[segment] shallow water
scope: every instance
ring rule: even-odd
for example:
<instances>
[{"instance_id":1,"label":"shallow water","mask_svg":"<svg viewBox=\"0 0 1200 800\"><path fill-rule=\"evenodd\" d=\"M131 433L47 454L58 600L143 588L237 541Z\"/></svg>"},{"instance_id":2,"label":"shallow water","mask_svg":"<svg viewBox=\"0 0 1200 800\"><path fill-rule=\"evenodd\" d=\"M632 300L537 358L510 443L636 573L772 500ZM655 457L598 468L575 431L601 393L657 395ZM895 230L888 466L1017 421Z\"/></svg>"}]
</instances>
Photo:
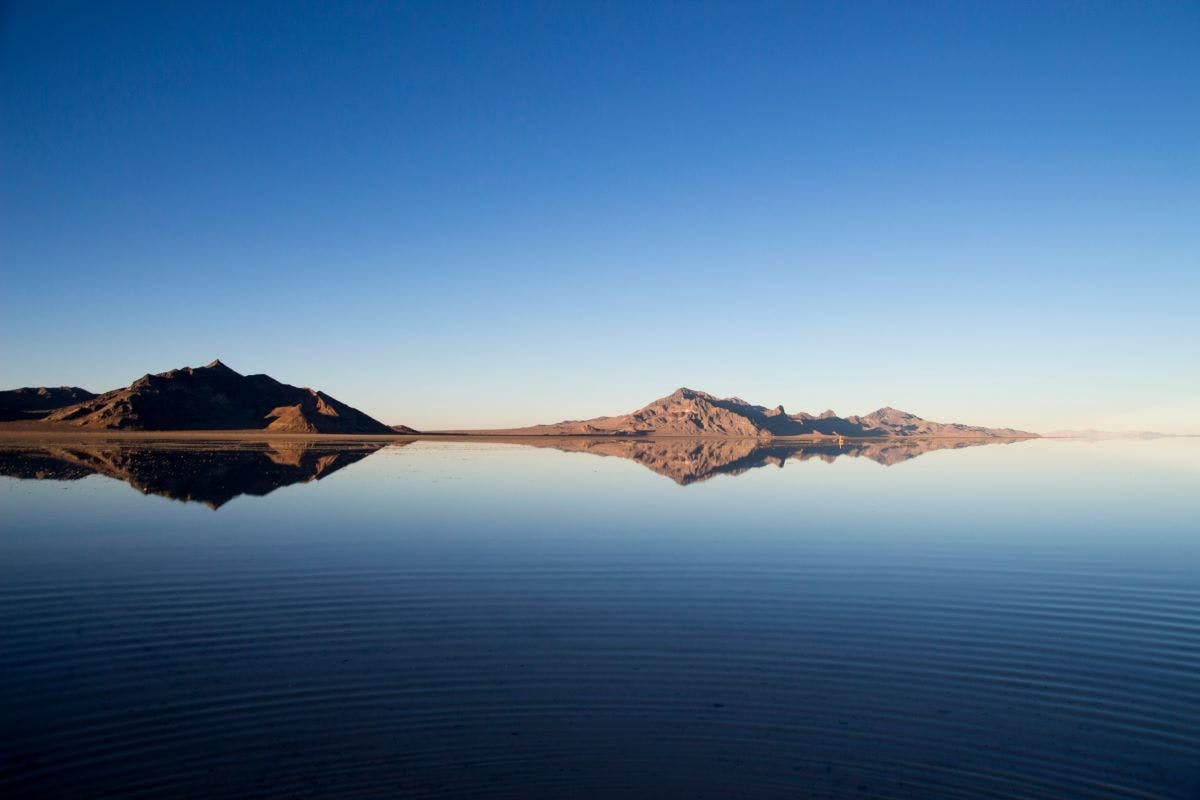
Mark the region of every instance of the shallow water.
<instances>
[{"instance_id":1,"label":"shallow water","mask_svg":"<svg viewBox=\"0 0 1200 800\"><path fill-rule=\"evenodd\" d=\"M125 443L8 447L0 458L0 731L0 795L7 797L417 796L560 797L1200 798L1200 440L1143 442L1032 441L958 449L781 451L675 442L532 447L513 444L420 441L405 445L135 446Z\"/></svg>"}]
</instances>

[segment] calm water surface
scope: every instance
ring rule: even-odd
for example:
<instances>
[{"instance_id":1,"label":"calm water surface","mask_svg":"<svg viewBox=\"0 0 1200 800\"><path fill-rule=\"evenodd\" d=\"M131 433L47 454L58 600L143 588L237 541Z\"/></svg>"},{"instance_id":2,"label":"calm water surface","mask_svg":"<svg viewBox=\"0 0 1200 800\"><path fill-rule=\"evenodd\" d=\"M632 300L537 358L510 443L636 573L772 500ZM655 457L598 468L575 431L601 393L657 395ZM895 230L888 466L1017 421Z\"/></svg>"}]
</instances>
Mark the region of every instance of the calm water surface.
<instances>
[{"instance_id":1,"label":"calm water surface","mask_svg":"<svg viewBox=\"0 0 1200 800\"><path fill-rule=\"evenodd\" d=\"M0 455L0 795L7 797L444 797L1198 798L1200 787L1200 440L1095 443L1043 441L961 448L783 450L699 443L573 444L563 448L424 440L402 446L279 443L212 450L105 443L8 446Z\"/></svg>"}]
</instances>

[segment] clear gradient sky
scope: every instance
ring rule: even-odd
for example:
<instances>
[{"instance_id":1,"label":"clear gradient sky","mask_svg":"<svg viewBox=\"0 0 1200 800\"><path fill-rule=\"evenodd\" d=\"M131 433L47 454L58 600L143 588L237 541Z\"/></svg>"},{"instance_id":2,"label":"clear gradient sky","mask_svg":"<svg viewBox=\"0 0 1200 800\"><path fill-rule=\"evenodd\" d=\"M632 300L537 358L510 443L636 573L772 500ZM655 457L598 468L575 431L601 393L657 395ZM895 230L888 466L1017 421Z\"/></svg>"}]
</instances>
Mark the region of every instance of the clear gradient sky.
<instances>
[{"instance_id":1,"label":"clear gradient sky","mask_svg":"<svg viewBox=\"0 0 1200 800\"><path fill-rule=\"evenodd\" d=\"M65 3L15 0L0 7L0 385L118 387L143 373L212 361L322 389L384 420L424 428L523 424L628 411L683 385L797 410L861 413L888 404L934 419L1029 428L1092 427L1200 431L1200 8L1198 3L413 3Z\"/></svg>"}]
</instances>

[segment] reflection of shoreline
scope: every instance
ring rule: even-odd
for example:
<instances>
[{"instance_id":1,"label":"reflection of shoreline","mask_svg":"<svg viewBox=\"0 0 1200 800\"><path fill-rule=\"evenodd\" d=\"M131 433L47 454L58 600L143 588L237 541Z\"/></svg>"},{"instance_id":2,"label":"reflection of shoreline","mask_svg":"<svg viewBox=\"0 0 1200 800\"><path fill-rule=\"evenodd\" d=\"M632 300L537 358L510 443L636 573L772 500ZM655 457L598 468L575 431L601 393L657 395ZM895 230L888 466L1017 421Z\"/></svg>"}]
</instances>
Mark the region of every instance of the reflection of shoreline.
<instances>
[{"instance_id":1,"label":"reflection of shoreline","mask_svg":"<svg viewBox=\"0 0 1200 800\"><path fill-rule=\"evenodd\" d=\"M1022 439L973 438L969 439L928 438L924 439L894 438L870 440L799 440L710 438L704 439L666 438L649 439L616 437L594 438L546 438L526 437L522 440L506 439L524 445L630 459L682 485L700 482L718 474L738 475L754 468L772 465L782 468L787 461L818 459L830 464L840 457L865 458L885 466L892 466L932 451L1027 441Z\"/></svg>"},{"instance_id":2,"label":"reflection of shoreline","mask_svg":"<svg viewBox=\"0 0 1200 800\"><path fill-rule=\"evenodd\" d=\"M124 481L142 493L158 495L186 502L199 502L216 509L240 495L262 496L284 486L318 480L381 449L386 442L317 442L296 440L242 441L200 447L195 443L132 442L122 440L45 442L0 449L0 475L29 480L76 480L96 474Z\"/></svg>"}]
</instances>

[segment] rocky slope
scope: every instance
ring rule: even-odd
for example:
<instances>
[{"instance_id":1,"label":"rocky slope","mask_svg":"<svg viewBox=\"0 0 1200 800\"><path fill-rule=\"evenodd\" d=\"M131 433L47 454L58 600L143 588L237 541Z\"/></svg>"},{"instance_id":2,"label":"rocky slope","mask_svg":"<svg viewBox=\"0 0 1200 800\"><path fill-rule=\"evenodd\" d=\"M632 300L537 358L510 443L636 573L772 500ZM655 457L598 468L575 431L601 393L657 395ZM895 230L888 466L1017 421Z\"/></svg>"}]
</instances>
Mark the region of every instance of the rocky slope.
<instances>
[{"instance_id":1,"label":"rocky slope","mask_svg":"<svg viewBox=\"0 0 1200 800\"><path fill-rule=\"evenodd\" d=\"M155 375L145 375L130 385L54 411L44 417L47 422L69 424L85 428L155 431L174 430L260 430L289 433L390 434L391 428L319 391L284 384L266 375L241 375L219 361L215 361L204 367L177 369Z\"/></svg>"},{"instance_id":2,"label":"rocky slope","mask_svg":"<svg viewBox=\"0 0 1200 800\"><path fill-rule=\"evenodd\" d=\"M953 423L933 422L887 406L867 415L840 417L830 410L818 415L805 413L787 414L781 405L774 408L754 405L738 398L719 398L701 391L683 388L630 414L491 432L506 435L592 435L727 436L760 438L778 436L1013 438L1029 438L1037 435L1009 428L989 428Z\"/></svg>"},{"instance_id":3,"label":"rocky slope","mask_svg":"<svg viewBox=\"0 0 1200 800\"><path fill-rule=\"evenodd\" d=\"M4 391L0 391L0 421L40 419L53 410L95 398L94 393L78 387L29 387Z\"/></svg>"}]
</instances>

